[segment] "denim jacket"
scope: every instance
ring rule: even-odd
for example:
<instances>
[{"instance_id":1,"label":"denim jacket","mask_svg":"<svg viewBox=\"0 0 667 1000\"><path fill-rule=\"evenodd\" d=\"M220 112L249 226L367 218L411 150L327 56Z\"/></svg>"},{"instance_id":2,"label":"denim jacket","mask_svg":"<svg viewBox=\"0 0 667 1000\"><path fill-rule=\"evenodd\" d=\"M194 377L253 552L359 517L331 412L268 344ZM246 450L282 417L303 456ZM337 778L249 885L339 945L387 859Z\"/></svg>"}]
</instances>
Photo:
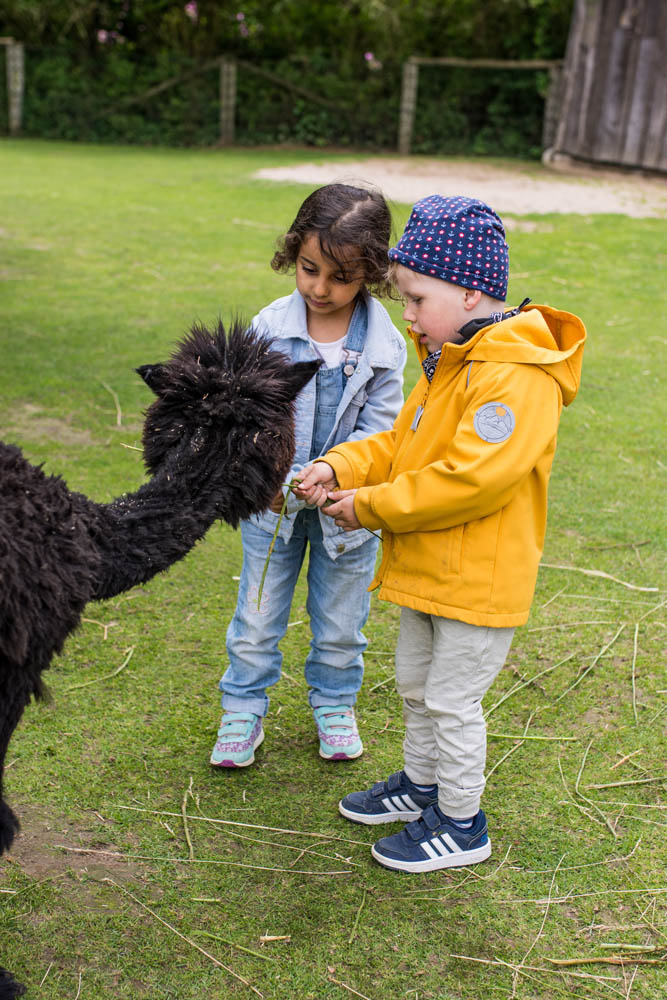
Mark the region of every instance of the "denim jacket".
<instances>
[{"instance_id":1,"label":"denim jacket","mask_svg":"<svg viewBox=\"0 0 667 1000\"><path fill-rule=\"evenodd\" d=\"M367 294L368 325L365 345L353 372L348 378L336 414L334 426L322 453L341 442L360 440L374 433L390 429L403 404L403 372L407 355L405 340L395 327L382 304ZM253 329L274 339L273 347L282 351L294 362L316 359L316 355L308 336L305 301L296 289L291 295L280 298L264 308L252 321ZM290 480L309 463L315 417L316 386L313 378L297 397L295 416L295 459L286 481ZM319 512L325 550L334 561L338 555L367 541L370 534L363 528L348 533L336 526L333 519ZM285 516L282 521L279 534L286 543L291 536L293 516L306 505L290 493ZM278 517L270 510L252 519L259 526L273 535Z\"/></svg>"}]
</instances>

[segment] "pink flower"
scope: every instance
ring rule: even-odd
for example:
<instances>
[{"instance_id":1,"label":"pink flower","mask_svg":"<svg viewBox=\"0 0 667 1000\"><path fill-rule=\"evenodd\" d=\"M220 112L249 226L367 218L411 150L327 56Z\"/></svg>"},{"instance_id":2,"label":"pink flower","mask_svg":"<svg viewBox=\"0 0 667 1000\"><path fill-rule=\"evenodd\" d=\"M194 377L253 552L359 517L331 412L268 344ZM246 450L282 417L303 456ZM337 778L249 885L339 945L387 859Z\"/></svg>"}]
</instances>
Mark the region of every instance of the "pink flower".
<instances>
[{"instance_id":1,"label":"pink flower","mask_svg":"<svg viewBox=\"0 0 667 1000\"><path fill-rule=\"evenodd\" d=\"M184 9L186 16L193 22L197 21L198 17L198 5L196 0L189 0L189 2L185 4Z\"/></svg>"},{"instance_id":2,"label":"pink flower","mask_svg":"<svg viewBox=\"0 0 667 1000\"><path fill-rule=\"evenodd\" d=\"M97 39L100 43L105 44L109 39L109 34L105 29L100 29L97 33Z\"/></svg>"}]
</instances>

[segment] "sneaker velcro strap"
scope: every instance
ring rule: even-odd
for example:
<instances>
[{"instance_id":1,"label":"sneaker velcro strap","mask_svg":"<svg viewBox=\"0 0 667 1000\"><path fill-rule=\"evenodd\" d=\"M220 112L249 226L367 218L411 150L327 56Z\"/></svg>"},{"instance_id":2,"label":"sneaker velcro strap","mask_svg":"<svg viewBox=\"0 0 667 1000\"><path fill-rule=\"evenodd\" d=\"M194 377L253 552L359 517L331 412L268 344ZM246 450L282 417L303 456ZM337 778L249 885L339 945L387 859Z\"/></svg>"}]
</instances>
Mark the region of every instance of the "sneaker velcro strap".
<instances>
[{"instance_id":1,"label":"sneaker velcro strap","mask_svg":"<svg viewBox=\"0 0 667 1000\"><path fill-rule=\"evenodd\" d=\"M442 820L433 806L430 806L422 812L421 821L429 830L434 830L442 826Z\"/></svg>"},{"instance_id":2,"label":"sneaker velcro strap","mask_svg":"<svg viewBox=\"0 0 667 1000\"><path fill-rule=\"evenodd\" d=\"M399 771L390 775L386 782L386 787L389 793L393 793L399 791L402 785L402 772Z\"/></svg>"},{"instance_id":3,"label":"sneaker velcro strap","mask_svg":"<svg viewBox=\"0 0 667 1000\"><path fill-rule=\"evenodd\" d=\"M426 833L424 825L421 819L408 823L405 827L403 832L413 841L417 842L423 839Z\"/></svg>"},{"instance_id":4,"label":"sneaker velcro strap","mask_svg":"<svg viewBox=\"0 0 667 1000\"><path fill-rule=\"evenodd\" d=\"M386 795L386 782L375 782L370 791L370 795L375 798Z\"/></svg>"}]
</instances>

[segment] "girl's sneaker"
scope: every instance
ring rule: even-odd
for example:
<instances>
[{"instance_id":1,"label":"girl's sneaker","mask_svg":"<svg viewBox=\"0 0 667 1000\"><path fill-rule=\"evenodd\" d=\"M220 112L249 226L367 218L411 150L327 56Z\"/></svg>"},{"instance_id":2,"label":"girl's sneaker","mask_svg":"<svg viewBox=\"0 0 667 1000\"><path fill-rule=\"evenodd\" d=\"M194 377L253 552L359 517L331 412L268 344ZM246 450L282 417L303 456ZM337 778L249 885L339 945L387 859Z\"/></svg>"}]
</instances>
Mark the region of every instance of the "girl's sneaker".
<instances>
[{"instance_id":1,"label":"girl's sneaker","mask_svg":"<svg viewBox=\"0 0 667 1000\"><path fill-rule=\"evenodd\" d=\"M358 758L363 752L363 746L358 731L353 707L349 705L338 705L314 708L314 717L317 724L319 740L319 751L321 758L338 761Z\"/></svg>"},{"instance_id":2,"label":"girl's sneaker","mask_svg":"<svg viewBox=\"0 0 667 1000\"><path fill-rule=\"evenodd\" d=\"M427 786L416 786L402 770L393 774L384 782L377 782L367 791L350 793L339 802L339 810L342 815L351 821L372 825L401 820L408 821L416 819L422 815L423 810L437 803L438 795L437 785Z\"/></svg>"},{"instance_id":3,"label":"girl's sneaker","mask_svg":"<svg viewBox=\"0 0 667 1000\"><path fill-rule=\"evenodd\" d=\"M255 761L254 750L263 742L264 736L262 717L249 713L240 713L230 712L223 715L217 736L217 740L212 752L210 760L211 764L218 767L243 767L251 765Z\"/></svg>"},{"instance_id":4,"label":"girl's sneaker","mask_svg":"<svg viewBox=\"0 0 667 1000\"><path fill-rule=\"evenodd\" d=\"M486 818L482 810L478 812L469 828L462 829L448 819L435 804L425 810L419 819L408 824L400 833L383 838L374 844L370 852L379 863L388 868L415 873L432 871L444 868L466 866L486 860L491 855L491 843L488 837Z\"/></svg>"}]
</instances>

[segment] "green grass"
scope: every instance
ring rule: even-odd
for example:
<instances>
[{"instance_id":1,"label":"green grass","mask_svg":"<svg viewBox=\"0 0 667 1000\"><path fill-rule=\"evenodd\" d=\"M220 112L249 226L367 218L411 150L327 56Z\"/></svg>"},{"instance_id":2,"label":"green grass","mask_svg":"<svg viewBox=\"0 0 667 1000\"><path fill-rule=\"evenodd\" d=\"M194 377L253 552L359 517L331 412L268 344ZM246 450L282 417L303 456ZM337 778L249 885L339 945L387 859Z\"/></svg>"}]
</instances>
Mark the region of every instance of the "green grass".
<instances>
[{"instance_id":1,"label":"green grass","mask_svg":"<svg viewBox=\"0 0 667 1000\"><path fill-rule=\"evenodd\" d=\"M633 955L627 945L654 946L644 958L664 959L667 946L664 615L664 454L665 403L658 376L664 369L664 220L551 215L535 231L511 230L512 302L527 295L582 315L589 331L581 395L564 415L551 488L550 522L543 562L601 571L646 591L572 571L541 569L531 619L517 634L506 668L487 697L490 777L484 799L495 855L478 869L411 877L387 872L373 863L367 848L378 832L347 823L336 813L339 796L389 774L401 764L401 717L391 675L398 609L374 600L367 631L370 644L359 715L367 753L349 766L319 760L302 672L308 641L303 584L299 585L284 646L286 675L273 690L267 737L253 768L237 773L214 773L207 763L219 716L217 682L224 668L224 633L233 609L241 560L240 535L217 525L189 557L161 578L103 605L92 606L47 677L53 700L29 707L9 749L6 793L23 820L23 835L0 867L0 960L30 986L29 996L105 998L246 998L250 989L173 932L195 942L270 999L468 1000L497 997L542 1000L572 996L657 1000L667 986L664 964L580 964L563 971L550 960ZM326 157L324 153L143 150L7 141L0 145L1 436L76 488L104 502L144 480L137 445L149 394L132 369L165 357L192 320L251 313L293 285L268 267L275 238L288 226L308 188L251 180L258 167ZM303 832L297 834L188 821L194 858L224 863L168 862L190 853L180 809L186 795L188 814ZM62 846L120 852L122 858L65 851ZM640 783L593 790L590 785L629 781ZM416 378L416 359L410 358L406 386ZM410 206L395 206L399 230ZM522 734L567 740L512 740ZM400 327L400 306L389 307Z\"/></svg>"}]
</instances>

